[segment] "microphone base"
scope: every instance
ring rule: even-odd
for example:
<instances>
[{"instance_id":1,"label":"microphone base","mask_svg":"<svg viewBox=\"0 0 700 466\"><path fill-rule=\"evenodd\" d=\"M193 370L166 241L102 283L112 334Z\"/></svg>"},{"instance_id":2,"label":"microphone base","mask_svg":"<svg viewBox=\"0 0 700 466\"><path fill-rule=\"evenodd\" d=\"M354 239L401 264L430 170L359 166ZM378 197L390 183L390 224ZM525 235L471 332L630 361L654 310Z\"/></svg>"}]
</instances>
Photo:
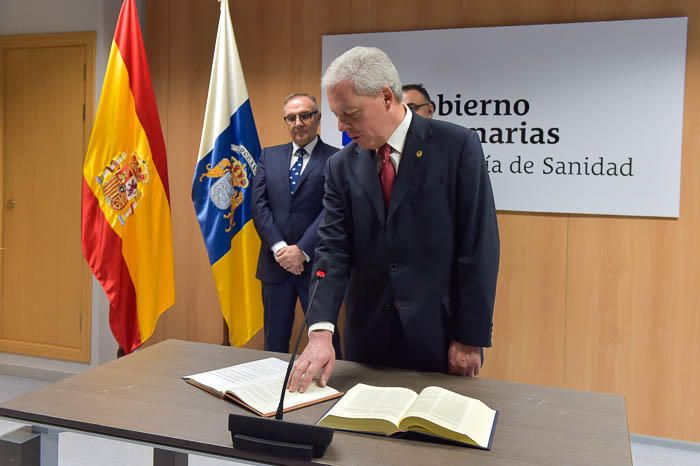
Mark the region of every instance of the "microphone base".
<instances>
[{"instance_id":1,"label":"microphone base","mask_svg":"<svg viewBox=\"0 0 700 466\"><path fill-rule=\"evenodd\" d=\"M328 428L313 425L301 424L235 414L229 414L229 429L231 433L234 448L255 453L294 459L309 460L323 456L333 437L333 430Z\"/></svg>"}]
</instances>

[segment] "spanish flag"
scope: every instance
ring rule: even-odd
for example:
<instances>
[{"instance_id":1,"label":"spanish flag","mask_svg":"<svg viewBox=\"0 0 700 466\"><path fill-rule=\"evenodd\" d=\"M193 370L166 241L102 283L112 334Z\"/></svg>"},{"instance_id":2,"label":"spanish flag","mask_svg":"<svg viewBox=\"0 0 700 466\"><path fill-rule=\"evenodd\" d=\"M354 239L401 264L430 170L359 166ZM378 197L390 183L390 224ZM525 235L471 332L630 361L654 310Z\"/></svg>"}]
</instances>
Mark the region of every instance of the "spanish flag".
<instances>
[{"instance_id":1,"label":"spanish flag","mask_svg":"<svg viewBox=\"0 0 700 466\"><path fill-rule=\"evenodd\" d=\"M227 0L221 0L220 15L201 141L193 180L192 199L208 253L218 293L221 309L229 330L229 339L232 345L242 345L261 329L263 324L262 296L259 282L255 277L260 240L253 225L250 200L253 179L261 149L244 79L229 13Z\"/></svg>"},{"instance_id":2,"label":"spanish flag","mask_svg":"<svg viewBox=\"0 0 700 466\"><path fill-rule=\"evenodd\" d=\"M92 271L103 287L110 302L110 327L121 349L127 354L137 348L153 334L159 315L174 303L174 281L173 252L166 153L134 0L124 0L112 44L98 109L83 169L82 206L82 246L84 255Z\"/></svg>"}]
</instances>

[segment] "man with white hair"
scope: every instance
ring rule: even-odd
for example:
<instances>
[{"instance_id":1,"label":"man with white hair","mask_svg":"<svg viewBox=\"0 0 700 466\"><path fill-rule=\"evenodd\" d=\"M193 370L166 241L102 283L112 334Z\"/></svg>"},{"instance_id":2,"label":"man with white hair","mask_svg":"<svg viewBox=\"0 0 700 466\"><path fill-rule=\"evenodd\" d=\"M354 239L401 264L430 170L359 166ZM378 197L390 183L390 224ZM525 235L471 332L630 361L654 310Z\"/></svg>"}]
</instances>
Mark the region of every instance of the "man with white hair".
<instances>
[{"instance_id":1,"label":"man with white hair","mask_svg":"<svg viewBox=\"0 0 700 466\"><path fill-rule=\"evenodd\" d=\"M354 47L332 62L323 79L331 110L337 117L339 131L345 131L354 141L329 159L324 197L325 217L319 228L320 240L316 250L315 264L325 260L330 264L310 311L309 343L295 364L288 388L305 392L314 377L320 373L320 384L325 386L335 364L331 338L344 295L346 309L344 358L372 364L470 376L478 375L484 347L491 346L492 321L499 257L498 227L492 191L478 135L471 130L445 122L425 119L409 111L401 102L402 88L398 73L388 56L378 48Z\"/></svg>"}]
</instances>

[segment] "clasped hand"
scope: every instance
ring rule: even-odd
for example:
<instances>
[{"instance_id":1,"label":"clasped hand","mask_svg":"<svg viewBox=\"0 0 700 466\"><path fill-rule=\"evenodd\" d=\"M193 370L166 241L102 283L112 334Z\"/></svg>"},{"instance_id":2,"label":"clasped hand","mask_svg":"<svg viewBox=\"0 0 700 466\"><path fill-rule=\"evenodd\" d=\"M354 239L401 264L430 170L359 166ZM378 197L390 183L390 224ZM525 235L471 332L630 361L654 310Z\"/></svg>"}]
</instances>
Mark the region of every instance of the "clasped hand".
<instances>
[{"instance_id":1,"label":"clasped hand","mask_svg":"<svg viewBox=\"0 0 700 466\"><path fill-rule=\"evenodd\" d=\"M280 249L275 256L275 259L281 267L282 267L287 271L295 275L300 275L303 271L306 257L299 247L295 245L289 245L291 246L286 246Z\"/></svg>"}]
</instances>

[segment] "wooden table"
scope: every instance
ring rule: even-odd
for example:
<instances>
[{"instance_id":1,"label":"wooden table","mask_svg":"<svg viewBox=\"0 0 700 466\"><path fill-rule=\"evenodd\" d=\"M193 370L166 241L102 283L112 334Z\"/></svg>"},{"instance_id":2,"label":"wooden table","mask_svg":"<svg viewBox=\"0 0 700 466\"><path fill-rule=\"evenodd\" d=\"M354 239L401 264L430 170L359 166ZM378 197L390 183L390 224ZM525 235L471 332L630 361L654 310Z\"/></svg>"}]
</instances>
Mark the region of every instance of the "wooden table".
<instances>
[{"instance_id":1,"label":"wooden table","mask_svg":"<svg viewBox=\"0 0 700 466\"><path fill-rule=\"evenodd\" d=\"M186 465L187 452L272 464L301 464L296 462L234 450L227 426L228 413L249 413L235 404L217 398L181 380L182 376L232 365L273 355L285 359L289 355L175 340L169 340L53 384L0 405L0 417L34 425L42 435L42 465L57 465L57 432L68 430L151 445L156 449L155 464ZM352 362L338 361L329 385L344 392L359 382L376 385L403 386L419 391L426 386L437 385L481 400L499 411L492 451L486 451L449 445L396 439L337 431L324 457L315 461L324 464L341 465L458 465L628 465L632 464L625 406L622 396L512 383L481 378L462 378L439 374L373 368ZM286 414L285 420L314 424L336 401L331 401Z\"/></svg>"}]
</instances>

